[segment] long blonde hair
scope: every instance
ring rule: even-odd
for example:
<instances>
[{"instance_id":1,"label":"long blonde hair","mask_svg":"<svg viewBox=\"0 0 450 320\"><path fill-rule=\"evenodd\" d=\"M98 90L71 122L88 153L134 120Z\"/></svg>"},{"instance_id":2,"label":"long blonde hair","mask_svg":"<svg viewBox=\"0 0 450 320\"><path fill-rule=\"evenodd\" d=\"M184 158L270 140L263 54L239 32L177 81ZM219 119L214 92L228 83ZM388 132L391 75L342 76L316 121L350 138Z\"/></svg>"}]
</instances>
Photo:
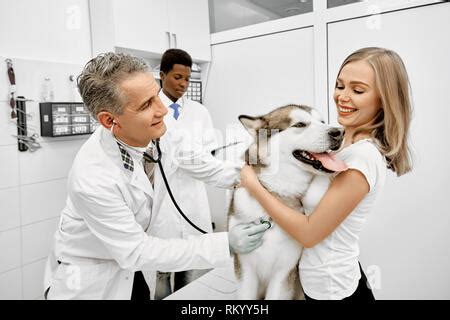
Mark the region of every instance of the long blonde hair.
<instances>
[{"instance_id":1,"label":"long blonde hair","mask_svg":"<svg viewBox=\"0 0 450 320\"><path fill-rule=\"evenodd\" d=\"M344 66L350 62L359 61L366 61L373 69L375 73L376 83L381 100L382 107L374 120L369 125L361 126L355 131L354 136L362 132L368 132L377 143L380 150L386 158L389 168L399 176L411 171L412 167L410 150L408 144L408 134L412 115L412 111L410 95L410 86L407 72L404 63L400 57L396 52L382 48L372 47L359 49L347 57L343 63L338 73L339 74Z\"/></svg>"}]
</instances>

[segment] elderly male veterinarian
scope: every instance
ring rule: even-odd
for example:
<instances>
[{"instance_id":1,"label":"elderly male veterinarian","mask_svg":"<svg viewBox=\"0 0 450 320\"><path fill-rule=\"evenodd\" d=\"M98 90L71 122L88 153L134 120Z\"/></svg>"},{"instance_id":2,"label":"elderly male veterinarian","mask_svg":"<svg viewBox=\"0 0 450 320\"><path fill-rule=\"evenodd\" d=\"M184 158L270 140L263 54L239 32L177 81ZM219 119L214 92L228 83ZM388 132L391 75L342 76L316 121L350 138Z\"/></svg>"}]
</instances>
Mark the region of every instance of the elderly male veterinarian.
<instances>
[{"instance_id":1,"label":"elderly male veterinarian","mask_svg":"<svg viewBox=\"0 0 450 320\"><path fill-rule=\"evenodd\" d=\"M188 239L162 239L152 236L152 223L157 215L166 214L158 209L167 192L162 181L158 166L143 164L143 152L167 131L162 117L168 112L158 97L159 88L144 62L137 58L123 54L105 53L88 62L78 80L79 89L85 104L101 125L79 150L68 177L68 195L66 205L62 212L53 247L47 262L44 285L46 299L149 299L154 292L155 270L168 272L224 266L230 260L230 248L238 253L248 252L260 246L265 225L241 225L229 231L195 236ZM182 156L182 140L179 145L161 144L163 166L170 184L178 185L173 177L176 170L184 170L194 177L219 187L232 187L238 180L240 165L220 161L201 151ZM175 159L172 150L176 150L175 154L181 154L180 159Z\"/></svg>"}]
</instances>

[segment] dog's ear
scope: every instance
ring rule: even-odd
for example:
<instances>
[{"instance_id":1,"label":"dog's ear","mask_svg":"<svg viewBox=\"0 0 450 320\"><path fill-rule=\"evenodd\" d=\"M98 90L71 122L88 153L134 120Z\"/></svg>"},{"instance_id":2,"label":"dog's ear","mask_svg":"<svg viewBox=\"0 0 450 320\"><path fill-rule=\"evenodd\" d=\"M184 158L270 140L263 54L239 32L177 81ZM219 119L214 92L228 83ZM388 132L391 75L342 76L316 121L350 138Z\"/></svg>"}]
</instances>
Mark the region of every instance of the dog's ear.
<instances>
[{"instance_id":1,"label":"dog's ear","mask_svg":"<svg viewBox=\"0 0 450 320\"><path fill-rule=\"evenodd\" d=\"M263 127L265 123L265 121L260 117L253 117L245 115L240 115L238 118L241 123L244 127L251 135L255 137L256 135L257 130Z\"/></svg>"}]
</instances>

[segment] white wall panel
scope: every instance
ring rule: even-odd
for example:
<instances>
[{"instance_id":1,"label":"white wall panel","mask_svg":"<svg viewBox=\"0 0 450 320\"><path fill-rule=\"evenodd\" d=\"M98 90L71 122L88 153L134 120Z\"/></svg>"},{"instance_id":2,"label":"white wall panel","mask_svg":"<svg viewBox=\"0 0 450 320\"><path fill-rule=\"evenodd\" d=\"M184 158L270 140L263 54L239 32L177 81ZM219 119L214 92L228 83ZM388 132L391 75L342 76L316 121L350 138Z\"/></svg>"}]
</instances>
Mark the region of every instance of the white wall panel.
<instances>
[{"instance_id":1,"label":"white wall panel","mask_svg":"<svg viewBox=\"0 0 450 320\"><path fill-rule=\"evenodd\" d=\"M205 106L210 110L215 126L222 130L229 124L237 122L237 117L241 114L258 115L269 111L276 107L291 103L313 104L314 100L313 49L313 28L306 28L217 45L213 45L213 62L211 63L209 79L205 94Z\"/></svg>"},{"instance_id":2,"label":"white wall panel","mask_svg":"<svg viewBox=\"0 0 450 320\"><path fill-rule=\"evenodd\" d=\"M2 0L0 4L0 44L2 44L2 54L13 57L32 58L51 61L80 62L87 61L91 54L90 31L87 0L42 0L38 1L18 0Z\"/></svg>"},{"instance_id":3,"label":"white wall panel","mask_svg":"<svg viewBox=\"0 0 450 320\"><path fill-rule=\"evenodd\" d=\"M67 179L62 179L45 182L21 186L21 192L22 206L21 208L22 224L26 225L43 220L60 216L61 211L65 205L67 194Z\"/></svg>"},{"instance_id":4,"label":"white wall panel","mask_svg":"<svg viewBox=\"0 0 450 320\"><path fill-rule=\"evenodd\" d=\"M377 17L379 28L372 29L368 18L361 18L329 25L329 64L330 88L333 88L339 66L347 55L359 48L369 46L381 46L396 50L402 57L409 72L414 102L414 118L411 128L411 138L415 159L413 172L401 178L390 175L384 190L367 224L361 239L361 259L364 266L373 265L379 267L382 287L374 292L379 299L449 299L450 265L449 245L450 241L450 217L448 184L450 177L448 166L450 162L450 151L448 147L448 123L450 119L450 98L448 91L450 80L450 43L447 32L450 28L450 3L430 6L385 14ZM330 90L330 119L336 122L336 112Z\"/></svg>"},{"instance_id":5,"label":"white wall panel","mask_svg":"<svg viewBox=\"0 0 450 320\"><path fill-rule=\"evenodd\" d=\"M19 268L0 274L0 300L18 300L22 299L22 270L23 269Z\"/></svg>"},{"instance_id":6,"label":"white wall panel","mask_svg":"<svg viewBox=\"0 0 450 320\"><path fill-rule=\"evenodd\" d=\"M20 184L27 184L50 180L65 178L67 176L77 152L85 140L60 141L49 143L41 142L42 148L33 153L27 152L20 153L19 157L20 169Z\"/></svg>"},{"instance_id":7,"label":"white wall panel","mask_svg":"<svg viewBox=\"0 0 450 320\"><path fill-rule=\"evenodd\" d=\"M10 115L11 109L9 105L8 98L9 98L7 88L10 88L5 82L4 86L1 80L0 81L0 146L8 145L12 145L17 143L17 139L12 134L16 134L16 127L15 123L10 119ZM0 71L5 71L6 74L6 68L0 67ZM3 79L7 77L0 77L0 79ZM3 60L0 56L0 62Z\"/></svg>"},{"instance_id":8,"label":"white wall panel","mask_svg":"<svg viewBox=\"0 0 450 320\"><path fill-rule=\"evenodd\" d=\"M0 264L0 273L19 267L21 264L21 234L20 228L15 229L1 232L0 233L0 251L1 255Z\"/></svg>"},{"instance_id":9,"label":"white wall panel","mask_svg":"<svg viewBox=\"0 0 450 320\"><path fill-rule=\"evenodd\" d=\"M53 244L54 236L59 220L59 218L55 218L22 227L22 235L23 249L22 253L23 257L23 264L31 263L44 258L48 255Z\"/></svg>"},{"instance_id":10,"label":"white wall panel","mask_svg":"<svg viewBox=\"0 0 450 320\"><path fill-rule=\"evenodd\" d=\"M78 64L59 63L30 59L28 60L11 57L13 61L16 78L17 88L16 96L24 96L35 101L26 103L27 112L33 114L33 119L26 121L39 126L39 102L41 98L42 90L42 86L46 77L50 78L52 83L54 94L54 101L65 101L69 102L74 100L81 101L78 93L74 95L74 83L71 83L69 77L71 75L78 76L81 72L84 65L88 60L82 61ZM0 69L6 73L6 64L0 65ZM4 90L9 94L9 82L8 85Z\"/></svg>"},{"instance_id":11,"label":"white wall panel","mask_svg":"<svg viewBox=\"0 0 450 320\"><path fill-rule=\"evenodd\" d=\"M44 289L43 291L44 275L46 262L46 258L31 264L23 266L23 299L27 300L31 300L39 298L43 295Z\"/></svg>"},{"instance_id":12,"label":"white wall panel","mask_svg":"<svg viewBox=\"0 0 450 320\"><path fill-rule=\"evenodd\" d=\"M9 85L4 59L10 57L13 61L17 85L16 97L21 96L34 100L26 104L27 112L31 117L27 118L29 135L35 132L40 133L39 114L39 103L44 77L52 78L55 100L64 102L81 101L74 89L74 84L69 81L69 75L77 76L91 56L91 40L87 0L45 0L39 1L17 0L0 0L0 74L5 75L0 77L0 265L0 299L34 299L42 296L41 290L43 271L42 259L46 257L50 249L58 221L58 217L66 199L66 179L76 152L90 135L60 138L39 138L42 148L34 152L17 152L16 124L10 119L9 94ZM24 273L24 292L22 295L22 268Z\"/></svg>"},{"instance_id":13,"label":"white wall panel","mask_svg":"<svg viewBox=\"0 0 450 320\"><path fill-rule=\"evenodd\" d=\"M0 146L0 189L5 188L16 186L19 184L19 177L18 154L18 150L17 145L13 145L9 146Z\"/></svg>"},{"instance_id":14,"label":"white wall panel","mask_svg":"<svg viewBox=\"0 0 450 320\"><path fill-rule=\"evenodd\" d=\"M11 229L19 227L21 223L20 210L19 188L15 187L17 188L0 189L0 231Z\"/></svg>"}]
</instances>

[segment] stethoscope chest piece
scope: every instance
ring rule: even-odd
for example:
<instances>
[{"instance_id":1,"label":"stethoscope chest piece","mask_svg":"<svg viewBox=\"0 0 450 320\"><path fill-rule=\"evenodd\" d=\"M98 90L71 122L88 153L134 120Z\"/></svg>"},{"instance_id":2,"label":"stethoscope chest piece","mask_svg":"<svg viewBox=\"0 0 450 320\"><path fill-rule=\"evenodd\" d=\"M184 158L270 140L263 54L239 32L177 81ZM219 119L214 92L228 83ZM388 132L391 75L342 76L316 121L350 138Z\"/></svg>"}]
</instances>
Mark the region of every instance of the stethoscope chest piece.
<instances>
[{"instance_id":1,"label":"stethoscope chest piece","mask_svg":"<svg viewBox=\"0 0 450 320\"><path fill-rule=\"evenodd\" d=\"M260 222L261 224L265 224L267 225L267 229L269 229L273 227L274 225L273 221L271 217L267 218L260 218Z\"/></svg>"}]
</instances>

